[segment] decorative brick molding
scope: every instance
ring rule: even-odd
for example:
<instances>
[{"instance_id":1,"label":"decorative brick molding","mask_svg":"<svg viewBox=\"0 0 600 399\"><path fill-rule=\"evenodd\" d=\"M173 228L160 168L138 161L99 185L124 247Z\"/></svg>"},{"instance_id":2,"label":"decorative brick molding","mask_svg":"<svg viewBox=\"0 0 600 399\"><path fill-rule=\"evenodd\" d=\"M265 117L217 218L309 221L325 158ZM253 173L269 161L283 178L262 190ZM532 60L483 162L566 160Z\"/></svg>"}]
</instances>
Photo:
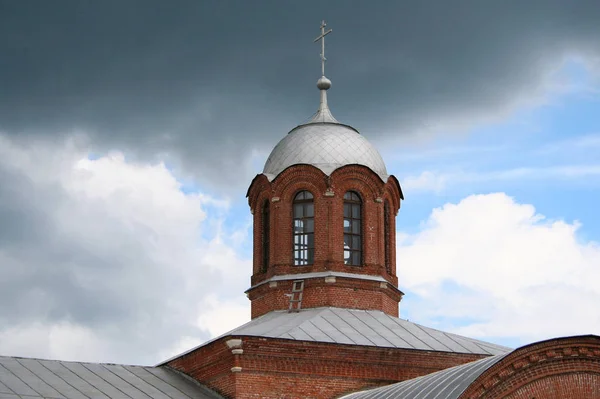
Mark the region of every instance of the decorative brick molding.
<instances>
[{"instance_id":1,"label":"decorative brick molding","mask_svg":"<svg viewBox=\"0 0 600 399\"><path fill-rule=\"evenodd\" d=\"M167 365L192 377L228 398L307 398L322 399L335 398L347 393L409 379L485 357L484 355L466 354L405 349L373 347L246 336L220 338L167 363ZM243 347L243 354L235 355L230 352Z\"/></svg>"},{"instance_id":2,"label":"decorative brick molding","mask_svg":"<svg viewBox=\"0 0 600 399\"><path fill-rule=\"evenodd\" d=\"M518 349L508 355L478 377L460 397L462 399L498 399L503 398L526 399L536 398L573 399L600 399L600 336L581 336L555 339L529 345Z\"/></svg>"},{"instance_id":3,"label":"decorative brick molding","mask_svg":"<svg viewBox=\"0 0 600 399\"><path fill-rule=\"evenodd\" d=\"M338 277L333 282L322 277L320 278L304 279L304 292L302 304L302 308L333 307L368 310L381 310L394 317L398 317L398 303L402 297L402 293L390 284L377 281L361 280ZM289 298L285 295L291 292L293 281L278 281L276 286L272 287L268 284L263 284L248 291L248 298L252 301L251 316L255 318L274 310L286 310L289 306Z\"/></svg>"}]
</instances>

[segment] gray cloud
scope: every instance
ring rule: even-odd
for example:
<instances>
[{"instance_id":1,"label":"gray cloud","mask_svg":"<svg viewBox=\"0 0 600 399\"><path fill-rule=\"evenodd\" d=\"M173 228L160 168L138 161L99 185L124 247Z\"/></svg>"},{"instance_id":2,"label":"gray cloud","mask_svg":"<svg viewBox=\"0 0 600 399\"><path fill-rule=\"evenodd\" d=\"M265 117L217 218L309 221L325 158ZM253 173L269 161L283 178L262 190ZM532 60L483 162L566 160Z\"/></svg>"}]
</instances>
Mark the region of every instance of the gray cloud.
<instances>
[{"instance_id":1,"label":"gray cloud","mask_svg":"<svg viewBox=\"0 0 600 399\"><path fill-rule=\"evenodd\" d=\"M73 163L84 154L64 145L53 145L37 140L24 145L0 139L0 276L0 351L13 351L5 343L32 326L41 325L39 335L50 337L50 328L64 323L91 331L96 343L88 342L88 355L72 354L90 360L119 361L152 364L169 352L182 336L197 339L209 339L209 331L196 324L199 307L208 296L221 292L225 284L234 292L219 294L219 300L242 297L246 282L245 275L235 268L250 271L250 266L227 251L229 247L217 247L206 240L198 240L198 234L207 228L203 201L191 195L185 196L180 192L167 171L158 166L151 168L128 165L122 161L100 161L91 169L73 169ZM41 340L34 340L23 355L52 356ZM54 356L69 356L60 351ZM102 351L101 344L111 348Z\"/></svg>"},{"instance_id":2,"label":"gray cloud","mask_svg":"<svg viewBox=\"0 0 600 399\"><path fill-rule=\"evenodd\" d=\"M207 244L198 248L188 235L183 240L175 232L187 224L176 218L166 230L112 211L127 208L133 214L146 202L124 203L75 196L59 179L62 154L71 154L60 143L77 131L89 135L89 150L99 153L118 148L133 159L181 162L186 172L208 187L241 198L254 173L249 160L253 150L268 151L285 133L316 111L318 96L315 84L320 72L317 45L311 42L323 17L335 31L329 36L327 74L334 82L329 98L335 117L360 129L372 140L393 140L413 133L424 124L497 115L517 103L539 95L548 73L569 54L598 57L600 8L595 0L581 1L429 2L425 1L231 2L88 1L62 1L50 2L0 1L0 274L0 326L51 325L65 321L94 330L112 349L102 360L150 363L179 336L208 337L195 324L197 302L210 292L229 298L242 292L250 267L220 248L217 256ZM31 164L15 167L6 143L22 146ZM168 211L155 209L153 214L171 217L181 206L175 202ZM225 276L236 281L219 286Z\"/></svg>"},{"instance_id":3,"label":"gray cloud","mask_svg":"<svg viewBox=\"0 0 600 399\"><path fill-rule=\"evenodd\" d=\"M0 46L4 60L0 67L0 129L15 134L63 135L79 129L91 134L97 151L121 147L146 158L162 154L181 161L199 181L223 187L222 181L245 186L253 172L249 166L249 148L267 150L293 126L303 121L316 109L318 95L313 85L319 75L318 46L312 43L320 18L327 18L335 33L329 36L327 71L334 83L330 99L337 118L355 125L376 141L382 134L405 135L432 121L438 124L446 120L496 114L517 101L538 94L547 72L557 66L567 52L598 56L600 10L595 1L565 1L515 2L379 2L375 5L359 2L250 3L246 2L212 3L181 1L169 6L162 2L89 2L65 1L48 3L4 2L0 14Z\"/></svg>"}]
</instances>

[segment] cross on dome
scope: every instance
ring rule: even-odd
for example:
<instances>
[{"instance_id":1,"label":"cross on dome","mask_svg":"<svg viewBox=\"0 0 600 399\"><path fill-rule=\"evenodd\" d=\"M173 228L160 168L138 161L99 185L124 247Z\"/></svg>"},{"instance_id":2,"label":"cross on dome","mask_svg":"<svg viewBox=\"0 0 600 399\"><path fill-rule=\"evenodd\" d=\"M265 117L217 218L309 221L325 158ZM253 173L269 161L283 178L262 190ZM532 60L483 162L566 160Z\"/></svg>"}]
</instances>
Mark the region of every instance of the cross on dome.
<instances>
[{"instance_id":1,"label":"cross on dome","mask_svg":"<svg viewBox=\"0 0 600 399\"><path fill-rule=\"evenodd\" d=\"M320 56L321 56L322 75L324 78L325 74L324 72L325 70L325 60L326 62L325 53L325 36L330 33L332 32L332 28L325 32L325 27L327 26L325 21L323 20L320 27L321 31L321 35L317 37L314 41L314 42L321 41L321 47L322 47Z\"/></svg>"},{"instance_id":2,"label":"cross on dome","mask_svg":"<svg viewBox=\"0 0 600 399\"><path fill-rule=\"evenodd\" d=\"M325 36L332 32L332 29L325 31L326 23L323 19L320 27L321 33L313 42L321 41L321 58L322 76L317 82L317 86L321 93L320 105L318 111L308 123L317 123L321 122L330 123L339 123L332 115L327 103L327 97L326 92L331 86L331 81L325 77L325 64L326 60L325 53Z\"/></svg>"}]
</instances>

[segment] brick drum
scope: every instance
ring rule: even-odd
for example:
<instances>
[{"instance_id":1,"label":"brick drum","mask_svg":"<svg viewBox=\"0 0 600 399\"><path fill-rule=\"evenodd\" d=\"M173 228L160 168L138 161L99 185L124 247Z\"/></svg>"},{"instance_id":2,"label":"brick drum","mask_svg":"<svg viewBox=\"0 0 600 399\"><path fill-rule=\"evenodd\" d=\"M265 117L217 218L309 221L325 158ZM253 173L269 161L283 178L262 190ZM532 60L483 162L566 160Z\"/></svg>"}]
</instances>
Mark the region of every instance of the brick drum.
<instances>
[{"instance_id":1,"label":"brick drum","mask_svg":"<svg viewBox=\"0 0 600 399\"><path fill-rule=\"evenodd\" d=\"M403 295L397 288L395 249L395 218L400 207L402 194L398 181L393 175L385 182L368 168L360 165L350 165L339 168L329 176L311 165L294 165L283 171L271 183L262 173L254 179L248 191L248 200L254 219L254 248L252 286L247 292L252 304L252 318L257 317L272 310L286 309L289 303L285 295L291 291L291 284L260 284L275 276L330 271L382 277L389 284L357 279L338 279L334 282L327 283L322 279L307 283L302 308L326 306L362 309L381 310L393 316L398 316L398 303ZM297 193L304 190L311 192L314 198L315 218L315 259L311 266L293 266L293 256L292 203ZM362 220L363 260L360 266L344 265L343 234L343 196L348 191L356 192L362 200ZM263 217L265 204L269 205L269 263L265 270L263 244L264 222ZM388 216L384 214L386 203L388 208ZM385 226L386 220L388 224L387 237Z\"/></svg>"}]
</instances>

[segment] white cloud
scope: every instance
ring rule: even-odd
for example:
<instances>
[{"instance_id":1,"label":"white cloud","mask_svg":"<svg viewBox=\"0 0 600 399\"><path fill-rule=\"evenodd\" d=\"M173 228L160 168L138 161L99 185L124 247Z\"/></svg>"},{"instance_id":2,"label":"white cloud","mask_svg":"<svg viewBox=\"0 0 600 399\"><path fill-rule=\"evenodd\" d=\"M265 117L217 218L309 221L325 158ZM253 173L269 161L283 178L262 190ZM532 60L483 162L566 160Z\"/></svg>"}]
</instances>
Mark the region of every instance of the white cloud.
<instances>
[{"instance_id":1,"label":"white cloud","mask_svg":"<svg viewBox=\"0 0 600 399\"><path fill-rule=\"evenodd\" d=\"M246 304L239 301L222 301L214 295L205 298L202 304L204 310L198 318L197 325L201 328L207 326L212 337L216 337L244 324L250 320Z\"/></svg>"},{"instance_id":2,"label":"white cloud","mask_svg":"<svg viewBox=\"0 0 600 399\"><path fill-rule=\"evenodd\" d=\"M536 213L532 205L518 204L504 193L469 196L457 204L448 204L433 211L421 231L413 235L398 233L398 271L400 288L415 294L412 307L410 295L406 297L402 307L424 324L435 324L441 319L445 321L439 326L469 336L517 338L524 342L555 336L600 332L600 315L596 306L600 301L600 267L600 247L595 242L583 242L577 237L578 223L569 223L559 220L548 220Z\"/></svg>"},{"instance_id":3,"label":"white cloud","mask_svg":"<svg viewBox=\"0 0 600 399\"><path fill-rule=\"evenodd\" d=\"M93 330L80 325L75 325L65 322L60 322L52 324L32 323L25 326L9 327L0 331L0 354L12 353L22 357L34 357L51 359L62 358L76 359L81 358L93 359L104 358L103 353L112 352L111 343L101 339Z\"/></svg>"},{"instance_id":4,"label":"white cloud","mask_svg":"<svg viewBox=\"0 0 600 399\"><path fill-rule=\"evenodd\" d=\"M400 179L404 192L428 192L439 193L450 188L466 184L509 181L545 180L560 179L562 184L562 182L569 181L573 182L573 179L600 177L600 164L568 165L541 167L522 167L503 170L476 172L465 171L451 172L424 171L417 175L407 176ZM587 179L587 183L592 182Z\"/></svg>"},{"instance_id":5,"label":"white cloud","mask_svg":"<svg viewBox=\"0 0 600 399\"><path fill-rule=\"evenodd\" d=\"M71 140L60 144L42 142L16 143L0 136L0 176L7 185L0 187L0 215L10 215L0 230L0 274L4 276L0 288L0 354L78 360L152 364L180 349L182 344L202 341L212 337L229 320L243 322L249 317L249 304L243 294L251 271L250 260L240 257L226 242L220 230L211 228L219 224L228 201L202 194L182 192L182 183L161 163L133 163L118 151L93 160L88 158L84 141ZM246 232L232 232L238 241L248 237ZM214 314L214 308L220 309L220 318L205 316ZM220 209L216 218L210 211L216 207Z\"/></svg>"},{"instance_id":6,"label":"white cloud","mask_svg":"<svg viewBox=\"0 0 600 399\"><path fill-rule=\"evenodd\" d=\"M402 187L405 192L416 192L431 191L438 193L446 188L447 182L447 176L446 176L428 171L425 171L416 176L408 176L402 179Z\"/></svg>"}]
</instances>

